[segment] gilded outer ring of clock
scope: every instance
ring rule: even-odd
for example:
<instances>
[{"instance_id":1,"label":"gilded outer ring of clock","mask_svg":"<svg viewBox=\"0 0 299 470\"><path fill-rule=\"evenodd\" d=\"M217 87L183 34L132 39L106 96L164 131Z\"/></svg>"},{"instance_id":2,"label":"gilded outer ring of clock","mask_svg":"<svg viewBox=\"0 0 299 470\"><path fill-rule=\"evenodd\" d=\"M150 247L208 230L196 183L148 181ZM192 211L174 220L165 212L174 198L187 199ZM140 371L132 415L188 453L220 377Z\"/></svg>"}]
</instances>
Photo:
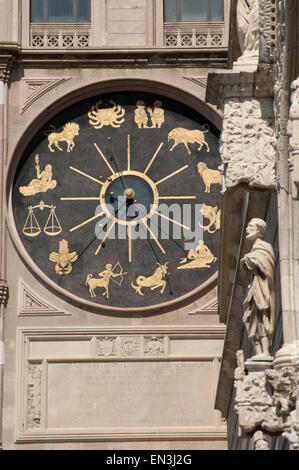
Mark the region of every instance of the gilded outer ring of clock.
<instances>
[{"instance_id":1,"label":"gilded outer ring of clock","mask_svg":"<svg viewBox=\"0 0 299 470\"><path fill-rule=\"evenodd\" d=\"M103 185L100 192L100 202L102 209L106 216L110 218L113 217L116 223L124 225L135 225L152 217L158 207L159 198L159 194L156 186L152 180L145 174L137 171L131 170L128 170L117 173L115 173L108 178ZM137 220L131 221L120 219L112 215L108 209L106 203L105 198L107 194L107 190L111 183L122 176L135 176L139 178L144 180L151 188L153 193L153 201L151 205L150 211L144 217Z\"/></svg>"}]
</instances>

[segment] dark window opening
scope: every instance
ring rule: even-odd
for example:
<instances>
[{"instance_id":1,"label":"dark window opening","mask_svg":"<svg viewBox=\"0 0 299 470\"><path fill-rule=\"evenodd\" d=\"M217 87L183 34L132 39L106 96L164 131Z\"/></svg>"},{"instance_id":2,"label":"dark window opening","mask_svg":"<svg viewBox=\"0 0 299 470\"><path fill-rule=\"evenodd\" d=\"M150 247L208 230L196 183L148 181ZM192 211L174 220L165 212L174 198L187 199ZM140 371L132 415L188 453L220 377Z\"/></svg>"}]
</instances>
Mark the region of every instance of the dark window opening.
<instances>
[{"instance_id":1,"label":"dark window opening","mask_svg":"<svg viewBox=\"0 0 299 470\"><path fill-rule=\"evenodd\" d=\"M216 22L224 20L224 0L164 0L164 22Z\"/></svg>"},{"instance_id":2,"label":"dark window opening","mask_svg":"<svg viewBox=\"0 0 299 470\"><path fill-rule=\"evenodd\" d=\"M30 19L32 23L70 23L74 22L77 23L90 22L90 0L31 0Z\"/></svg>"}]
</instances>

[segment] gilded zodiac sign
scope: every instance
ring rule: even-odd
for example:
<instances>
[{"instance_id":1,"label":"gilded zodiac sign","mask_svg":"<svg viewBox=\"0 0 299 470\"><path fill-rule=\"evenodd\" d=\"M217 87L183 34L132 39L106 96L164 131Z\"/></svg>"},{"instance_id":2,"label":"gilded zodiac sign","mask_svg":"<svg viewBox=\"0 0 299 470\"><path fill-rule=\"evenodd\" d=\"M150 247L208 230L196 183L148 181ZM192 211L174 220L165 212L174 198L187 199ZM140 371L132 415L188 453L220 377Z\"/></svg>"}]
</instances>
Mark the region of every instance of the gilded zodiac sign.
<instances>
[{"instance_id":1,"label":"gilded zodiac sign","mask_svg":"<svg viewBox=\"0 0 299 470\"><path fill-rule=\"evenodd\" d=\"M62 141L67 142L67 152L72 151L75 145L74 140L75 136L79 135L79 129L80 129L78 124L74 122L70 122L65 124L63 130L60 132L52 132L46 131L44 135L48 135L48 147L51 152L56 152L52 147L54 143L55 147L61 151L64 150L59 146L59 142ZM54 126L49 126L54 129Z\"/></svg>"},{"instance_id":2,"label":"gilded zodiac sign","mask_svg":"<svg viewBox=\"0 0 299 470\"><path fill-rule=\"evenodd\" d=\"M219 171L217 170L209 169L206 164L207 163L201 162L199 162L197 166L198 170L198 172L202 178L205 185L205 192L210 193L210 190L211 184L220 184L221 186L221 175Z\"/></svg>"},{"instance_id":3,"label":"gilded zodiac sign","mask_svg":"<svg viewBox=\"0 0 299 470\"><path fill-rule=\"evenodd\" d=\"M102 102L100 99L95 105L91 107L91 111L88 112L89 122L95 129L99 129L105 126L111 126L115 128L119 128L124 121L125 109L118 105L112 100L109 101L113 106L109 108L99 108L99 106Z\"/></svg>"},{"instance_id":4,"label":"gilded zodiac sign","mask_svg":"<svg viewBox=\"0 0 299 470\"><path fill-rule=\"evenodd\" d=\"M74 251L69 253L68 241L62 239L59 243L59 251L50 253L49 260L56 263L55 266L55 272L58 274L65 275L69 274L72 270L72 263L78 259L78 254Z\"/></svg>"},{"instance_id":5,"label":"gilded zodiac sign","mask_svg":"<svg viewBox=\"0 0 299 470\"><path fill-rule=\"evenodd\" d=\"M162 107L162 102L159 100L155 100L153 109L148 107L147 109L151 117L152 127L148 126L148 121L149 117L145 109L145 103L141 100L136 101L135 118L135 122L139 128L161 128L161 126L164 122L165 118L164 115L164 111Z\"/></svg>"},{"instance_id":6,"label":"gilded zodiac sign","mask_svg":"<svg viewBox=\"0 0 299 470\"><path fill-rule=\"evenodd\" d=\"M161 126L164 122L164 111L162 108L162 103L160 100L156 100L154 103L154 109L148 108L148 111L150 114L152 122L152 127L155 128L161 128Z\"/></svg>"},{"instance_id":7,"label":"gilded zodiac sign","mask_svg":"<svg viewBox=\"0 0 299 470\"><path fill-rule=\"evenodd\" d=\"M163 279L167 273L167 266L168 262L163 265L157 262L158 266L152 276L148 277L142 276L138 276L136 280L137 286L132 282L131 285L136 292L137 293L142 296L144 295L141 290L143 288L148 287L152 290L161 287L160 293L163 294L167 282Z\"/></svg>"},{"instance_id":8,"label":"gilded zodiac sign","mask_svg":"<svg viewBox=\"0 0 299 470\"><path fill-rule=\"evenodd\" d=\"M108 299L109 297L109 284L111 280L119 286L121 286L123 281L123 276L128 273L122 271L124 270L119 262L112 268L112 264L106 264L106 269L99 273L100 278L93 278L92 274L88 274L86 278L85 284L89 286L89 291L92 298L96 297L94 290L98 287L102 287L106 290L101 294ZM120 272L117 273L113 271L118 267ZM117 277L121 277L119 282L114 279L112 279Z\"/></svg>"},{"instance_id":9,"label":"gilded zodiac sign","mask_svg":"<svg viewBox=\"0 0 299 470\"><path fill-rule=\"evenodd\" d=\"M176 128L171 131L168 135L168 141L173 140L174 142L172 148L169 150L171 151L178 145L182 143L184 144L186 148L189 155L191 154L190 150L187 143L197 143L200 145L197 150L200 151L205 144L208 153L210 151L209 146L205 139L204 134L209 131L209 127L207 126L201 130L189 130L182 128Z\"/></svg>"},{"instance_id":10,"label":"gilded zodiac sign","mask_svg":"<svg viewBox=\"0 0 299 470\"><path fill-rule=\"evenodd\" d=\"M56 236L62 232L62 228L60 223L56 214L56 206L52 205L46 205L42 200L38 205L34 206L28 206L28 214L24 225L22 230L24 235L31 237L36 237L41 233L41 229L34 212L35 209L38 209L42 211L46 208L50 209L50 212L43 230L46 235L52 236Z\"/></svg>"},{"instance_id":11,"label":"gilded zodiac sign","mask_svg":"<svg viewBox=\"0 0 299 470\"><path fill-rule=\"evenodd\" d=\"M209 224L205 226L203 226L199 223L200 227L201 227L205 230L203 231L207 231L210 233L215 233L220 227L220 221L221 211L217 206L211 207L213 206L209 206L204 203L203 204L201 210L201 212L205 218L209 219ZM210 228L214 225L214 229Z\"/></svg>"},{"instance_id":12,"label":"gilded zodiac sign","mask_svg":"<svg viewBox=\"0 0 299 470\"><path fill-rule=\"evenodd\" d=\"M35 156L35 162L36 174L37 178L32 180L27 186L19 186L19 192L25 196L31 196L36 194L40 192L45 192L49 189L53 189L57 186L57 181L52 179L52 165L48 164L46 165L44 170L40 172L39 160L39 156L37 153Z\"/></svg>"},{"instance_id":13,"label":"gilded zodiac sign","mask_svg":"<svg viewBox=\"0 0 299 470\"><path fill-rule=\"evenodd\" d=\"M186 258L181 259L180 263L186 263L176 269L185 269L202 268L206 268L204 267L211 268L210 263L215 262L217 259L212 253L208 247L204 244L203 240L200 240L198 246L194 249L190 250ZM191 261L187 263L190 259Z\"/></svg>"},{"instance_id":14,"label":"gilded zodiac sign","mask_svg":"<svg viewBox=\"0 0 299 470\"><path fill-rule=\"evenodd\" d=\"M145 110L145 104L142 100L138 100L136 103L135 116L135 121L139 129L140 128L149 128L148 123L148 116Z\"/></svg>"}]
</instances>

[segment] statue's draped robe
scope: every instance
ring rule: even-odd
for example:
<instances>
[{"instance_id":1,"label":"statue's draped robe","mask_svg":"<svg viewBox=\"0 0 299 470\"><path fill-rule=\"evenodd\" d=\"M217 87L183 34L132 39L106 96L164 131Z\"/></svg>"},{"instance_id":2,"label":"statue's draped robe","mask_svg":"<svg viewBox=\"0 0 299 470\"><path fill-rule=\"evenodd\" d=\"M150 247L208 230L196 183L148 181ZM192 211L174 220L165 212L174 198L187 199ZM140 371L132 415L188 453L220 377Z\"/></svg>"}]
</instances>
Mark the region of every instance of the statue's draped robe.
<instances>
[{"instance_id":1,"label":"statue's draped robe","mask_svg":"<svg viewBox=\"0 0 299 470\"><path fill-rule=\"evenodd\" d=\"M239 41L241 50L243 55L254 55L258 52L259 40L259 28L258 5L258 0L238 0L237 7L237 24Z\"/></svg>"},{"instance_id":2,"label":"statue's draped robe","mask_svg":"<svg viewBox=\"0 0 299 470\"><path fill-rule=\"evenodd\" d=\"M275 301L274 282L275 262L273 249L270 244L258 238L254 244L250 253L246 254L244 258L246 266L253 274L252 280L249 286L248 294L244 302L244 312L243 321L247 329L249 338L255 341L266 335L270 341L273 333Z\"/></svg>"}]
</instances>

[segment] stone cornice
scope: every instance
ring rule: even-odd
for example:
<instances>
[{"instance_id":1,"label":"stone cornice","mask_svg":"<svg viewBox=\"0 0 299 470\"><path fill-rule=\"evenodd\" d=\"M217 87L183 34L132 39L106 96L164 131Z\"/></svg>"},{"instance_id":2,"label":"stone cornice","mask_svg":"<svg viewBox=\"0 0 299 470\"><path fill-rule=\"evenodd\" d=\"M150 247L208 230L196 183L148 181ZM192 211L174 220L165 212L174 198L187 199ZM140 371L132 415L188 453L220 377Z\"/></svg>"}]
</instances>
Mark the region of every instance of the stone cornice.
<instances>
[{"instance_id":1,"label":"stone cornice","mask_svg":"<svg viewBox=\"0 0 299 470\"><path fill-rule=\"evenodd\" d=\"M225 99L229 98L240 97L244 98L249 97L263 98L267 97L269 98L274 96L274 76L272 71L269 66L259 66L257 72L250 72L235 70L230 70L211 72L208 75L206 102L215 105L219 108L221 108Z\"/></svg>"},{"instance_id":2,"label":"stone cornice","mask_svg":"<svg viewBox=\"0 0 299 470\"><path fill-rule=\"evenodd\" d=\"M76 67L99 67L120 66L160 67L158 66L177 67L212 67L225 68L227 65L227 48L205 48L201 49L197 48L152 48L119 48L115 49L107 48L90 49L92 48L67 50L59 49L54 50L48 49L22 49L18 57L18 61L26 66L43 66L46 62L48 67L56 66L63 67L73 66Z\"/></svg>"}]
</instances>

